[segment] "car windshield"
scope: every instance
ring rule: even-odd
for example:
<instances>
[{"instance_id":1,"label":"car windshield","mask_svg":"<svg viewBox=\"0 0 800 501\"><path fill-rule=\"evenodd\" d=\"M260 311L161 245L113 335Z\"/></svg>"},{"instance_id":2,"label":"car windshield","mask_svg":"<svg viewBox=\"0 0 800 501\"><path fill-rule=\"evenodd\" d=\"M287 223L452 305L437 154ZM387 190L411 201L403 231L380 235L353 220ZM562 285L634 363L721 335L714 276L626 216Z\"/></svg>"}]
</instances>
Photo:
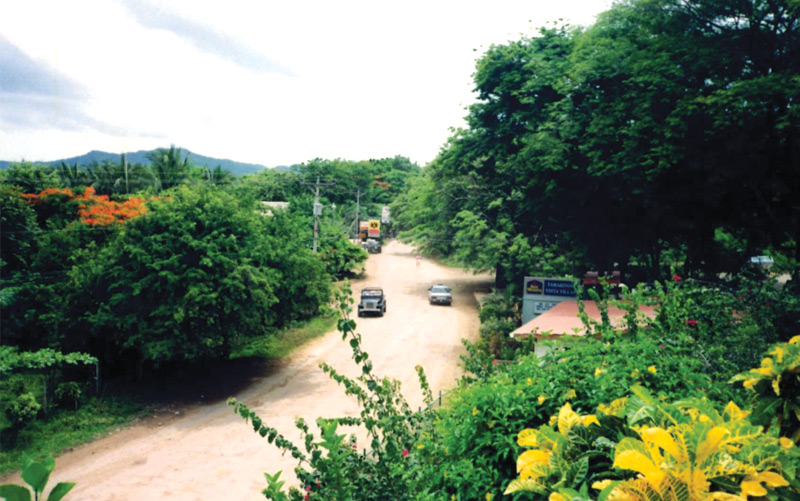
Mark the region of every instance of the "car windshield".
<instances>
[{"instance_id":1,"label":"car windshield","mask_svg":"<svg viewBox=\"0 0 800 501\"><path fill-rule=\"evenodd\" d=\"M360 293L362 297L379 297L382 295L382 291L378 290L364 290Z\"/></svg>"},{"instance_id":2,"label":"car windshield","mask_svg":"<svg viewBox=\"0 0 800 501\"><path fill-rule=\"evenodd\" d=\"M430 289L432 293L450 293L451 291L449 287L443 286L434 286Z\"/></svg>"}]
</instances>

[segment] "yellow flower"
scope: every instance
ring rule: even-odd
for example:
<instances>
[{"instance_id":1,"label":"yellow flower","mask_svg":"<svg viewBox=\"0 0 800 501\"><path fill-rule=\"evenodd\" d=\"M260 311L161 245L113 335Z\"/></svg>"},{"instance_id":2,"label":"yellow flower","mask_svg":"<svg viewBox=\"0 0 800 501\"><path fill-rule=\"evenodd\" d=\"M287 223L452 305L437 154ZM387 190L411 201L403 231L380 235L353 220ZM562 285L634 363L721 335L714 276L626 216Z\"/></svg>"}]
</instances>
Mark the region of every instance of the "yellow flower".
<instances>
[{"instance_id":1,"label":"yellow flower","mask_svg":"<svg viewBox=\"0 0 800 501\"><path fill-rule=\"evenodd\" d=\"M775 356L777 362L780 363L782 362L783 358L787 353L787 352L783 347L779 346L776 347L771 351L769 353Z\"/></svg>"},{"instance_id":2,"label":"yellow flower","mask_svg":"<svg viewBox=\"0 0 800 501\"><path fill-rule=\"evenodd\" d=\"M486 501L491 501L493 498L493 494L491 493L487 493L485 497Z\"/></svg>"},{"instance_id":3,"label":"yellow flower","mask_svg":"<svg viewBox=\"0 0 800 501\"><path fill-rule=\"evenodd\" d=\"M638 378L639 376L639 371L638 369L634 369L630 374L632 378Z\"/></svg>"},{"instance_id":4,"label":"yellow flower","mask_svg":"<svg viewBox=\"0 0 800 501\"><path fill-rule=\"evenodd\" d=\"M424 444L419 444L417 447L418 449L422 449L424 448Z\"/></svg>"},{"instance_id":5,"label":"yellow flower","mask_svg":"<svg viewBox=\"0 0 800 501\"><path fill-rule=\"evenodd\" d=\"M454 493L451 497L451 501L456 501L456 499L457 499L455 494Z\"/></svg>"},{"instance_id":6,"label":"yellow flower","mask_svg":"<svg viewBox=\"0 0 800 501\"><path fill-rule=\"evenodd\" d=\"M598 481L594 482L591 487L597 490L601 490L601 491L607 487L612 483L612 479L604 479L606 480Z\"/></svg>"},{"instance_id":7,"label":"yellow flower","mask_svg":"<svg viewBox=\"0 0 800 501\"><path fill-rule=\"evenodd\" d=\"M765 488L760 484L764 483L773 488L790 485L780 474L768 471L748 474L740 484L741 492L741 497L754 496L766 496L767 492Z\"/></svg>"},{"instance_id":8,"label":"yellow flower","mask_svg":"<svg viewBox=\"0 0 800 501\"><path fill-rule=\"evenodd\" d=\"M798 344L800 341L800 335L799 335L791 338L788 342L790 344Z\"/></svg>"},{"instance_id":9,"label":"yellow flower","mask_svg":"<svg viewBox=\"0 0 800 501\"><path fill-rule=\"evenodd\" d=\"M551 493L548 499L548 501L566 501L566 499L561 495L555 492Z\"/></svg>"},{"instance_id":10,"label":"yellow flower","mask_svg":"<svg viewBox=\"0 0 800 501\"><path fill-rule=\"evenodd\" d=\"M575 397L576 397L576 393L574 389L570 389L568 392L566 399L569 400Z\"/></svg>"},{"instance_id":11,"label":"yellow flower","mask_svg":"<svg viewBox=\"0 0 800 501\"><path fill-rule=\"evenodd\" d=\"M548 397L542 394L543 395L539 395L538 400L538 404L540 405L544 403L548 398Z\"/></svg>"},{"instance_id":12,"label":"yellow flower","mask_svg":"<svg viewBox=\"0 0 800 501\"><path fill-rule=\"evenodd\" d=\"M515 393L516 396L519 396L523 394L522 390L518 389L517 389Z\"/></svg>"},{"instance_id":13,"label":"yellow flower","mask_svg":"<svg viewBox=\"0 0 800 501\"><path fill-rule=\"evenodd\" d=\"M557 415L553 415L550 419L548 424L551 426L553 426L558 421L558 417Z\"/></svg>"},{"instance_id":14,"label":"yellow flower","mask_svg":"<svg viewBox=\"0 0 800 501\"><path fill-rule=\"evenodd\" d=\"M526 385L530 386L534 383L533 382L531 378L527 378L526 383Z\"/></svg>"},{"instance_id":15,"label":"yellow flower","mask_svg":"<svg viewBox=\"0 0 800 501\"><path fill-rule=\"evenodd\" d=\"M745 388L752 389L759 381L759 379L750 379L745 381L744 381L743 385Z\"/></svg>"},{"instance_id":16,"label":"yellow flower","mask_svg":"<svg viewBox=\"0 0 800 501\"><path fill-rule=\"evenodd\" d=\"M581 417L581 421L583 425L588 427L589 425L593 423L597 425L598 426L600 426L600 424L596 416L597 415L589 414L591 415L586 415Z\"/></svg>"},{"instance_id":17,"label":"yellow flower","mask_svg":"<svg viewBox=\"0 0 800 501\"><path fill-rule=\"evenodd\" d=\"M779 442L782 448L787 449L789 449L794 446L794 442L790 439L786 437L780 437Z\"/></svg>"},{"instance_id":18,"label":"yellow flower","mask_svg":"<svg viewBox=\"0 0 800 501\"><path fill-rule=\"evenodd\" d=\"M472 413L473 416L475 416L479 414L479 412L477 408L478 407L474 407Z\"/></svg>"},{"instance_id":19,"label":"yellow flower","mask_svg":"<svg viewBox=\"0 0 800 501\"><path fill-rule=\"evenodd\" d=\"M597 367L594 372L594 376L596 377L606 372L605 370L600 368L601 367Z\"/></svg>"},{"instance_id":20,"label":"yellow flower","mask_svg":"<svg viewBox=\"0 0 800 501\"><path fill-rule=\"evenodd\" d=\"M653 365L650 366L646 369L653 374L656 374L657 372L657 370L655 366Z\"/></svg>"}]
</instances>

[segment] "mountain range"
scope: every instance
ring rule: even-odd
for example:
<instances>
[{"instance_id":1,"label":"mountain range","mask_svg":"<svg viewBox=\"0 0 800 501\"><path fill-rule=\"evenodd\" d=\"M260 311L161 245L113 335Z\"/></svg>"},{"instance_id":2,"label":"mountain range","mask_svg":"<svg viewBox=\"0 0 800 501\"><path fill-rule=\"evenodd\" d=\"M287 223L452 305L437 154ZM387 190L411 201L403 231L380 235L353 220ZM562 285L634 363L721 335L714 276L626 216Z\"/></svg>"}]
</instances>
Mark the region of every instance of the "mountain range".
<instances>
[{"instance_id":1,"label":"mountain range","mask_svg":"<svg viewBox=\"0 0 800 501\"><path fill-rule=\"evenodd\" d=\"M269 168L265 165L240 162L226 159L218 159L197 154L184 149L180 151L183 159L189 156L189 162L196 166L205 166L212 170L217 166L236 175L251 174ZM33 163L40 165L47 165L58 166L63 162L71 166L76 164L83 167L96 163L102 163L106 161L120 162L120 154L104 152L104 151L93 150L83 155L49 161L38 161ZM125 153L128 164L151 165L147 156L157 150L143 150ZM0 160L0 169L6 169L13 162ZM278 169L285 170L287 166L277 166Z\"/></svg>"}]
</instances>

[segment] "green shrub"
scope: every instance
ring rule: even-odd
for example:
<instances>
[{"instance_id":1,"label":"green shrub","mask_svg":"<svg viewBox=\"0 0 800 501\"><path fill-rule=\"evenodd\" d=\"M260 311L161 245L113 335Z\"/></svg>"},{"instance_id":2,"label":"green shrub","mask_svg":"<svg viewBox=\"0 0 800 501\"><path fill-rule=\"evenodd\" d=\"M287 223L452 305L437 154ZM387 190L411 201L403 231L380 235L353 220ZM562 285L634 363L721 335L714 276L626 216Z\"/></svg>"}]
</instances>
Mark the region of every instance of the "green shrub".
<instances>
[{"instance_id":1,"label":"green shrub","mask_svg":"<svg viewBox=\"0 0 800 501\"><path fill-rule=\"evenodd\" d=\"M505 493L526 492L534 494L534 498L556 500L629 499L703 501L709 499L746 499L750 496L767 496L771 499L793 499L800 494L800 483L797 477L800 454L797 447L776 436L765 433L747 419L748 414L731 401L723 407L706 400L684 400L671 404L664 403L640 386L634 386L631 398L620 399L607 406L599 406L597 415L580 416L566 403L549 424L519 432L518 445L530 448L519 456L516 466L520 476L510 483Z\"/></svg>"},{"instance_id":2,"label":"green shrub","mask_svg":"<svg viewBox=\"0 0 800 501\"><path fill-rule=\"evenodd\" d=\"M19 395L8 403L5 411L8 418L14 427L20 427L30 420L34 419L38 413L41 407L33 393L27 392Z\"/></svg>"},{"instance_id":3,"label":"green shrub","mask_svg":"<svg viewBox=\"0 0 800 501\"><path fill-rule=\"evenodd\" d=\"M423 437L433 437L432 412L412 410L401 393L399 381L377 377L373 372L369 355L361 349L361 336L355 330L355 322L349 319L353 301L349 286L345 286L337 295L341 317L338 322L338 329L351 346L354 360L360 368L360 375L354 378L347 377L325 363L321 364L322 370L343 387L346 394L357 398L361 412L357 418L317 419L316 424L320 434L318 439L304 420L300 419L295 423L303 438L303 446L298 446L285 438L277 429L270 427L243 403L230 398L229 403L240 416L251 423L253 430L272 444L288 453L300 463L294 472L302 485L302 492L294 487L285 492L281 472L266 475L268 486L262 492L268 499L279 500L321 499L332 500L426 498L428 482L423 480L430 466L420 461ZM361 426L366 431L367 443L359 447L354 438L337 432L339 426ZM431 405L433 398L422 369L417 367L426 404Z\"/></svg>"}]
</instances>

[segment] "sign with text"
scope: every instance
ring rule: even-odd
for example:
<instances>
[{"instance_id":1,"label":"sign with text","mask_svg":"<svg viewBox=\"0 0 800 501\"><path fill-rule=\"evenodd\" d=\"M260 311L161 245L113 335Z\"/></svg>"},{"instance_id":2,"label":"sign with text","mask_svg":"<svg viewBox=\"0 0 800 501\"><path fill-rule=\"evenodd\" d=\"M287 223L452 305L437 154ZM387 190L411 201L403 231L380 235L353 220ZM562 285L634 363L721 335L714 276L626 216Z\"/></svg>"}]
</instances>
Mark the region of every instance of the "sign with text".
<instances>
[{"instance_id":1,"label":"sign with text","mask_svg":"<svg viewBox=\"0 0 800 501\"><path fill-rule=\"evenodd\" d=\"M522 321L524 324L553 307L558 303L576 296L572 280L542 277L525 277L524 281L523 296Z\"/></svg>"},{"instance_id":2,"label":"sign with text","mask_svg":"<svg viewBox=\"0 0 800 501\"><path fill-rule=\"evenodd\" d=\"M541 295L552 296L575 297L576 295L572 280L543 278L535 277L526 277L525 282L525 295Z\"/></svg>"},{"instance_id":3,"label":"sign with text","mask_svg":"<svg viewBox=\"0 0 800 501\"><path fill-rule=\"evenodd\" d=\"M369 220L368 225L368 233L369 237L380 237L380 224L381 224L379 220Z\"/></svg>"}]
</instances>

